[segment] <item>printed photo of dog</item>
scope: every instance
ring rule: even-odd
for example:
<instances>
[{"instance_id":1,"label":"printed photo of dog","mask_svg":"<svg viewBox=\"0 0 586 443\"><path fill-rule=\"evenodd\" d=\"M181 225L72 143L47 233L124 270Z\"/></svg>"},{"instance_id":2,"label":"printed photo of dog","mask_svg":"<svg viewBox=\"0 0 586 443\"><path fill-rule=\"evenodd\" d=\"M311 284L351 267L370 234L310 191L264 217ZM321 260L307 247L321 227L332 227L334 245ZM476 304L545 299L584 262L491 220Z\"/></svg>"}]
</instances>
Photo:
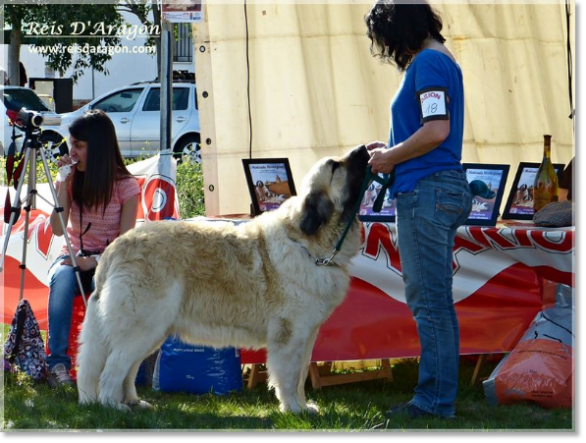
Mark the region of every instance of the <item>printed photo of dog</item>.
<instances>
[{"instance_id":1,"label":"printed photo of dog","mask_svg":"<svg viewBox=\"0 0 586 443\"><path fill-rule=\"evenodd\" d=\"M515 194L515 197L513 203L514 207L523 207L521 206L529 207L533 208L534 192L534 185L529 186L526 184L522 184L524 185L519 186Z\"/></svg>"},{"instance_id":2,"label":"printed photo of dog","mask_svg":"<svg viewBox=\"0 0 586 443\"><path fill-rule=\"evenodd\" d=\"M317 412L317 406L307 402L304 390L313 346L320 327L345 297L350 281L348 266L360 245L360 225L354 211L369 158L366 148L362 145L342 157L322 159L306 174L300 194L286 200L279 208L237 226L229 222L211 222L163 221L144 224L117 238L105 251L95 274L96 288L89 299L80 337L77 384L80 404L96 402L128 411L131 406L150 407L148 403L139 400L134 382L141 362L161 346L168 335L178 334L184 342L219 347L266 348L270 387L274 388L282 412ZM354 220L341 249L330 266L317 266L314 260L330 256L348 222Z\"/></svg>"},{"instance_id":3,"label":"printed photo of dog","mask_svg":"<svg viewBox=\"0 0 586 443\"><path fill-rule=\"evenodd\" d=\"M275 196L262 181L258 180L256 183L255 187L255 191L257 198L259 202L264 202L271 198L275 197Z\"/></svg>"}]
</instances>

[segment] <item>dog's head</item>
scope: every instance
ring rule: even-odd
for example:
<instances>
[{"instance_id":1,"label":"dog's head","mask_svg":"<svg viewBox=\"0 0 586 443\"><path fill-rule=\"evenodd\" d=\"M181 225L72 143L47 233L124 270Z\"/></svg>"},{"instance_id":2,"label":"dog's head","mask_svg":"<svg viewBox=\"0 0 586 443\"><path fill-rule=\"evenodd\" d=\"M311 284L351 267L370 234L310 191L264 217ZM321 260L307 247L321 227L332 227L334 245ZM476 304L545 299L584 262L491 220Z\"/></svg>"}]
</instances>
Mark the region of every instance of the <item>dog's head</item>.
<instances>
[{"instance_id":1,"label":"dog's head","mask_svg":"<svg viewBox=\"0 0 586 443\"><path fill-rule=\"evenodd\" d=\"M346 156L333 158L324 158L315 165L304 179L302 192L303 204L300 226L301 231L307 235L314 235L334 217L341 223L346 223L354 215L354 210L365 175L370 156L365 146L361 146L351 150Z\"/></svg>"},{"instance_id":2,"label":"dog's head","mask_svg":"<svg viewBox=\"0 0 586 443\"><path fill-rule=\"evenodd\" d=\"M483 181L479 180L474 180L469 183L469 185L473 196L479 196L486 199L491 199L495 197L496 193L489 188L487 184Z\"/></svg>"}]
</instances>

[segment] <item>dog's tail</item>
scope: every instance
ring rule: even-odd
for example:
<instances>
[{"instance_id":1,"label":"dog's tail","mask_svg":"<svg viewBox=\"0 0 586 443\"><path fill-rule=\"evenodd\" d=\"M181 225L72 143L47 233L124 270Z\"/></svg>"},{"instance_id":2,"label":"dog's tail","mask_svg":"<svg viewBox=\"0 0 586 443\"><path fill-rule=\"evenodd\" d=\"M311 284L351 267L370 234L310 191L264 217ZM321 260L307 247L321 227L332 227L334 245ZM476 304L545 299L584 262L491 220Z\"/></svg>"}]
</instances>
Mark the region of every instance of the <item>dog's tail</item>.
<instances>
[{"instance_id":1,"label":"dog's tail","mask_svg":"<svg viewBox=\"0 0 586 443\"><path fill-rule=\"evenodd\" d=\"M100 320L101 318L99 305L100 301L98 296L99 290L97 289L88 300L88 304L86 313L79 338L79 343L77 359L78 366L77 379L77 384L80 404L98 401L100 376L104 368L107 356L107 346Z\"/></svg>"}]
</instances>

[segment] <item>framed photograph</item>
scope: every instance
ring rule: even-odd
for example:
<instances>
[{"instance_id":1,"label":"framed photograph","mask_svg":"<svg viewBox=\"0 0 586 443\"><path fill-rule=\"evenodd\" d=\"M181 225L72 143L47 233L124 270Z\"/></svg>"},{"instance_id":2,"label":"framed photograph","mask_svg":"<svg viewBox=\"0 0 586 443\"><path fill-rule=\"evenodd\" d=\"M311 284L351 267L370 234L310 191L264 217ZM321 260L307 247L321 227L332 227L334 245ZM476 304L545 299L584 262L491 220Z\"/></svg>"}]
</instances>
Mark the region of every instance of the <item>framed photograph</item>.
<instances>
[{"instance_id":1,"label":"framed photograph","mask_svg":"<svg viewBox=\"0 0 586 443\"><path fill-rule=\"evenodd\" d=\"M381 211L377 213L373 211L373 205L379 193L382 186L379 182L373 181L365 193L358 212L359 220L364 221L395 222L396 210L396 199L390 199L390 192L387 188L386 194ZM385 179L388 177L388 174L378 174Z\"/></svg>"},{"instance_id":2,"label":"framed photograph","mask_svg":"<svg viewBox=\"0 0 586 443\"><path fill-rule=\"evenodd\" d=\"M535 179L540 163L521 162L518 167L508 198L502 218L505 219L528 220L533 220L534 211L533 204L533 188ZM565 166L564 164L553 164L555 170L560 181Z\"/></svg>"},{"instance_id":3,"label":"framed photograph","mask_svg":"<svg viewBox=\"0 0 586 443\"><path fill-rule=\"evenodd\" d=\"M471 213L465 225L491 226L495 226L504 192L504 188L510 167L509 165L484 164L468 164L464 163L463 167L466 172L468 182L472 191L473 197L473 204Z\"/></svg>"},{"instance_id":4,"label":"framed photograph","mask_svg":"<svg viewBox=\"0 0 586 443\"><path fill-rule=\"evenodd\" d=\"M259 215L264 212L273 210L279 208L283 202L296 193L295 187L288 158L264 158L260 159L242 159L248 187L252 203L253 211L254 215Z\"/></svg>"}]
</instances>

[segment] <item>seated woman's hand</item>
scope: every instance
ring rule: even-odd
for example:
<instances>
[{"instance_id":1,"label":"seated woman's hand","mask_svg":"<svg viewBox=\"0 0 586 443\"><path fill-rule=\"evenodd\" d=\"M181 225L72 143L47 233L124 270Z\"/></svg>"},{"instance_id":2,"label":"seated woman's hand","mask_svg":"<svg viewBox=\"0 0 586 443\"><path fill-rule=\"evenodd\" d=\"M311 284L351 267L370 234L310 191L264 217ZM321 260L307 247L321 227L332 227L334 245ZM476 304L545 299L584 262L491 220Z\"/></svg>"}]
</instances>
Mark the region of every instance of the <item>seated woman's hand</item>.
<instances>
[{"instance_id":1,"label":"seated woman's hand","mask_svg":"<svg viewBox=\"0 0 586 443\"><path fill-rule=\"evenodd\" d=\"M58 168L67 165L73 165L77 163L78 159L66 154L65 154L57 159L57 164Z\"/></svg>"},{"instance_id":2,"label":"seated woman's hand","mask_svg":"<svg viewBox=\"0 0 586 443\"><path fill-rule=\"evenodd\" d=\"M94 258L90 257L76 257L76 261L82 272L83 271L87 271L95 268L96 266L96 262ZM66 265L73 266L71 259L67 257L60 262L61 265Z\"/></svg>"},{"instance_id":3,"label":"seated woman's hand","mask_svg":"<svg viewBox=\"0 0 586 443\"><path fill-rule=\"evenodd\" d=\"M75 159L66 154L62 156L57 160L57 165L60 170L58 174L57 180L62 182L71 180L73 176L73 172L77 169L77 159ZM69 171L61 169L65 166L70 166Z\"/></svg>"}]
</instances>

